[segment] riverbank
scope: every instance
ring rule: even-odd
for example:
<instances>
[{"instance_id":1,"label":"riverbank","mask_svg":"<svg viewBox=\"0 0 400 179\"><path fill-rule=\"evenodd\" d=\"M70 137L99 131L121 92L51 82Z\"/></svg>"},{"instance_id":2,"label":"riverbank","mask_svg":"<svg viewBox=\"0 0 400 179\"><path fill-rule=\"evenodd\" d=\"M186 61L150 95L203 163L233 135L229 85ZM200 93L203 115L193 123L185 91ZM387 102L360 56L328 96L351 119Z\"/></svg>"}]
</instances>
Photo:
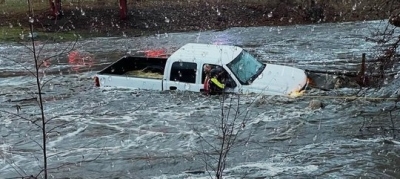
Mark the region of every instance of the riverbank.
<instances>
[{"instance_id":1,"label":"riverbank","mask_svg":"<svg viewBox=\"0 0 400 179\"><path fill-rule=\"evenodd\" d=\"M78 4L72 2L63 4L63 15L56 19L50 18L49 10L43 7L48 6L47 2L40 5L34 3L35 17L35 29L41 38L51 38L55 40L67 40L79 37L118 36L141 36L159 33L216 30L222 30L232 27L263 26L277 26L318 23L387 19L391 14L387 13L392 6L387 5L383 6L373 1L367 1L356 4L351 4L344 1L340 3L335 2L323 4L317 4L277 1L260 2L256 0L245 0L240 3L233 1L218 2L209 0L190 1L159 1L155 0L134 2L128 3L128 20L120 20L118 4L107 0L100 0L96 3L83 1ZM22 7L0 15L0 41L18 41L25 38L29 31L29 25L27 11ZM1 7L6 8L6 4Z\"/></svg>"}]
</instances>

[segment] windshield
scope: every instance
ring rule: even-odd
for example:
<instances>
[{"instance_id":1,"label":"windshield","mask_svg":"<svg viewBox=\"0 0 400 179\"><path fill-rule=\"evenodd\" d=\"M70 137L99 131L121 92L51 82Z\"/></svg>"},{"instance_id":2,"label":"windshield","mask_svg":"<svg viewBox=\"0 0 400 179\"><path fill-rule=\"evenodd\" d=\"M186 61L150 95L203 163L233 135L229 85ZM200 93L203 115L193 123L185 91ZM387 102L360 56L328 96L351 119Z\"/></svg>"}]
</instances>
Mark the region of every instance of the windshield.
<instances>
[{"instance_id":1,"label":"windshield","mask_svg":"<svg viewBox=\"0 0 400 179\"><path fill-rule=\"evenodd\" d=\"M249 53L245 51L242 52L242 53L238 55L238 57L228 64L227 65L228 67L236 77L238 79L241 84L246 85L250 84L253 80L254 81L263 70L265 68L265 64L264 64L260 62L254 57Z\"/></svg>"}]
</instances>

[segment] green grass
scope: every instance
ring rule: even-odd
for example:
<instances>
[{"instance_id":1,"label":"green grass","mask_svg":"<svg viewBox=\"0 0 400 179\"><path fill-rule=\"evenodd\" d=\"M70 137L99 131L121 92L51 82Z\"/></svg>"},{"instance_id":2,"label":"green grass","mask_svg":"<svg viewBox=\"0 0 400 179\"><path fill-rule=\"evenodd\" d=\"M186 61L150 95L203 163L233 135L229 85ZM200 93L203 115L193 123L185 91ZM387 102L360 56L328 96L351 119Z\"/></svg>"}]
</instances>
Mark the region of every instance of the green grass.
<instances>
[{"instance_id":1,"label":"green grass","mask_svg":"<svg viewBox=\"0 0 400 179\"><path fill-rule=\"evenodd\" d=\"M57 32L45 32L35 31L39 35L34 39L39 41L56 42L74 41L78 39L84 39L98 37L104 37L105 32L98 32L100 33L94 32L79 31ZM10 28L9 26L0 26L0 43L15 42L23 42L30 41L30 38L28 36L29 32L29 28L14 27ZM128 29L124 33L129 37L136 36L151 35L157 32L143 32L139 30L133 29ZM123 36L122 32L117 34L109 34L112 36Z\"/></svg>"},{"instance_id":2,"label":"green grass","mask_svg":"<svg viewBox=\"0 0 400 179\"><path fill-rule=\"evenodd\" d=\"M18 27L12 28L3 26L0 26L0 42L21 42L28 41L31 39L28 37L29 31L28 29L23 29ZM74 32L65 32L61 33L53 32L55 33L40 32L36 32L38 35L36 39L36 40L43 41L51 41L55 42L70 41L76 40L78 38L86 38L90 36L86 34L78 34Z\"/></svg>"},{"instance_id":3,"label":"green grass","mask_svg":"<svg viewBox=\"0 0 400 179\"><path fill-rule=\"evenodd\" d=\"M24 13L28 11L28 5L27 0L5 0L5 4L0 4L0 12L3 13L13 14L20 13ZM84 6L99 5L115 5L117 9L118 8L117 4L118 0L61 0L63 8L68 7ZM49 4L49 0L31 0L32 7L34 11L36 11L49 10L50 8Z\"/></svg>"},{"instance_id":4,"label":"green grass","mask_svg":"<svg viewBox=\"0 0 400 179\"><path fill-rule=\"evenodd\" d=\"M9 14L26 12L28 11L28 5L27 0L6 0L4 4L0 4L0 9L2 12L3 13L11 13ZM38 0L31 0L34 2L32 8L35 10L40 10L49 9L48 2L47 0L42 0L45 2L38 2Z\"/></svg>"},{"instance_id":5,"label":"green grass","mask_svg":"<svg viewBox=\"0 0 400 179\"><path fill-rule=\"evenodd\" d=\"M0 42L5 41L14 41L18 39L21 39L21 34L25 32L27 35L27 31L20 28L11 28L7 26L0 26Z\"/></svg>"}]
</instances>

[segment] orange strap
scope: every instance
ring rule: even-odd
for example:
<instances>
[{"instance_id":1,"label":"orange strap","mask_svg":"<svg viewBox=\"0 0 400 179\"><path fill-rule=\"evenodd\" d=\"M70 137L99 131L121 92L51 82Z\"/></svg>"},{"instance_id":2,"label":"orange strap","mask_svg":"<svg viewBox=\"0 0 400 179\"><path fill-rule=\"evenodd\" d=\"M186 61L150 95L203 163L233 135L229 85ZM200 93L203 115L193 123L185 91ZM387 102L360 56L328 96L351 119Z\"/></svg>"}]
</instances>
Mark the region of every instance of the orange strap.
<instances>
[{"instance_id":1,"label":"orange strap","mask_svg":"<svg viewBox=\"0 0 400 179\"><path fill-rule=\"evenodd\" d=\"M210 80L207 76L204 81L204 85L203 83L204 87L204 89L207 93L209 90L209 82Z\"/></svg>"}]
</instances>

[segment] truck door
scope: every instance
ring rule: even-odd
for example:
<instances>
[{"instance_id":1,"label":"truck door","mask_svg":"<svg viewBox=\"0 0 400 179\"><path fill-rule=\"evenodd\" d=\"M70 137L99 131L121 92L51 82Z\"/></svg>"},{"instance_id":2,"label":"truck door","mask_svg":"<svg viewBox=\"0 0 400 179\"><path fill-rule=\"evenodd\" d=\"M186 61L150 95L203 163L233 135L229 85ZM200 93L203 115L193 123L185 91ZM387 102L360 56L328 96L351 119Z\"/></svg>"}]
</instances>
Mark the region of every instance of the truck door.
<instances>
[{"instance_id":1,"label":"truck door","mask_svg":"<svg viewBox=\"0 0 400 179\"><path fill-rule=\"evenodd\" d=\"M204 91L204 83L206 78L205 67L208 66L211 70L214 69L220 69L219 71L221 72L219 76L220 76L221 84L222 82L225 86L225 87L224 91L227 93L237 93L238 91L238 83L236 82L233 74L231 74L229 70L225 70L229 68L225 68L222 66L214 64L203 64L201 71L201 79L200 83L202 84L200 91Z\"/></svg>"},{"instance_id":2,"label":"truck door","mask_svg":"<svg viewBox=\"0 0 400 179\"><path fill-rule=\"evenodd\" d=\"M199 92L202 85L199 81L196 84L196 80L200 80L197 78L198 74L198 67L197 63L191 62L182 62L176 61L171 64L170 70L170 74L165 76L163 87L164 85L164 90L171 90L190 91Z\"/></svg>"}]
</instances>

